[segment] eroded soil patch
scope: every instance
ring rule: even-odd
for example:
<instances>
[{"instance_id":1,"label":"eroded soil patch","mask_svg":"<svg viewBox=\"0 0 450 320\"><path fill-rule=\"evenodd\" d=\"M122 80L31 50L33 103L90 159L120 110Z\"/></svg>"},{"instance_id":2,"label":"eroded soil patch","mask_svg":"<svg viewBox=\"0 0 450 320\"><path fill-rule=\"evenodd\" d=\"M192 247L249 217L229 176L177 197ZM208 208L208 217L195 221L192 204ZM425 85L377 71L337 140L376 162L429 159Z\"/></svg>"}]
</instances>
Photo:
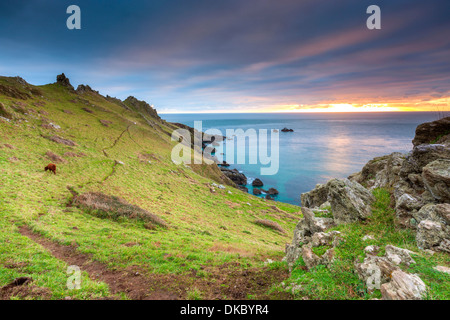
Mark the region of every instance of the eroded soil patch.
<instances>
[{"instance_id":1,"label":"eroded soil patch","mask_svg":"<svg viewBox=\"0 0 450 320\"><path fill-rule=\"evenodd\" d=\"M87 272L92 279L104 282L108 285L112 294L116 296L121 293L125 293L128 298L135 300L172 300L182 298L179 294L165 289L162 285L167 280L162 276L158 279L146 276L136 270L112 270L102 263L93 260L87 255L77 252L75 248L71 246L67 246L56 243L32 232L30 228L23 226L18 230L22 235L26 236L50 251L52 255L70 265L76 265L82 270Z\"/></svg>"}]
</instances>

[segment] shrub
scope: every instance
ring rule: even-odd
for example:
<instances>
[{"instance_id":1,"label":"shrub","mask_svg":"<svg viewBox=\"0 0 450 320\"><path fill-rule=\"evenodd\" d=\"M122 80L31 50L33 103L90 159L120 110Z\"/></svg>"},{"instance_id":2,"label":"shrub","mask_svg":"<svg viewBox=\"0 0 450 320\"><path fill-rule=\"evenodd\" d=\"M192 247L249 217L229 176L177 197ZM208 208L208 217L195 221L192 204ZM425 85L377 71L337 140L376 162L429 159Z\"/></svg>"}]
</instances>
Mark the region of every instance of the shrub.
<instances>
[{"instance_id":1,"label":"shrub","mask_svg":"<svg viewBox=\"0 0 450 320\"><path fill-rule=\"evenodd\" d=\"M258 220L254 221L255 224L263 226L280 232L285 234L285 230L277 223L271 220L265 219L256 219Z\"/></svg>"},{"instance_id":2,"label":"shrub","mask_svg":"<svg viewBox=\"0 0 450 320\"><path fill-rule=\"evenodd\" d=\"M167 223L159 217L135 205L127 203L126 201L118 197L108 195L98 192L88 192L74 197L73 204L83 209L87 210L92 214L96 215L102 218L107 218L115 220L122 218L136 219L151 223L166 228L168 227Z\"/></svg>"}]
</instances>

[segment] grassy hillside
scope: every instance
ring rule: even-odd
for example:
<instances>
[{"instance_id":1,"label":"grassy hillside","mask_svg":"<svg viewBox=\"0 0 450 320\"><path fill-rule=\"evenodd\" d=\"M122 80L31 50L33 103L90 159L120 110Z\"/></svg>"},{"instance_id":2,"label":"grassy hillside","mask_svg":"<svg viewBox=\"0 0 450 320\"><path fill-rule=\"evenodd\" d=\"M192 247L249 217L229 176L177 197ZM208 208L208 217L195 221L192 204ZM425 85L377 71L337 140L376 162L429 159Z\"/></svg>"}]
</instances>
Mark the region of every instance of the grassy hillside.
<instances>
[{"instance_id":1,"label":"grassy hillside","mask_svg":"<svg viewBox=\"0 0 450 320\"><path fill-rule=\"evenodd\" d=\"M290 275L286 262L281 262L286 244L291 242L294 228L301 216L299 207L261 199L236 189L215 165L176 165L171 161L172 142L170 136L176 126L161 120L149 105L132 97L124 101L100 95L86 86L76 91L59 83L42 86L29 85L19 78L0 77L0 285L0 299L311 299L368 299L381 297L379 290L369 293L364 282L356 275L354 263L364 259L366 245L380 246L379 256L383 256L385 246L389 244L414 251L415 264L402 268L408 272L418 274L427 286L429 299L450 299L450 275L433 269L438 265L450 267L450 261L447 253L428 253L417 248L414 231L396 225L389 191L381 189L374 189L373 215L367 221L336 226L343 241L337 246L335 260L330 266L319 265L308 271L302 258L297 260ZM69 275L66 270L71 264L82 268L81 290L69 290L66 285ZM19 277L33 278L27 285L18 286L11 283ZM50 161L57 164L57 175L43 169ZM312 248L319 257L331 247L326 245ZM266 265L267 258L275 262ZM223 190L217 184L226 185Z\"/></svg>"},{"instance_id":2,"label":"grassy hillside","mask_svg":"<svg viewBox=\"0 0 450 320\"><path fill-rule=\"evenodd\" d=\"M299 217L299 208L291 205L266 201L240 191L230 186L211 192L211 183L227 183L216 166L200 165L193 166L175 165L170 157L173 144L170 135L174 127L142 108L110 98L106 98L91 90L74 91L58 83L41 86L34 86L24 83L21 79L0 77L0 223L0 286L8 284L18 277L30 277L34 280L27 292L13 291L7 298L42 298L59 299L67 297L86 299L111 297L120 298L137 298L132 292L143 291L139 298L153 297L159 291L163 297L184 298L243 298L229 290L229 280L245 269L253 270L255 279L268 278L258 272L272 272L262 264L269 257L278 261L282 258L285 243L290 241L292 231ZM68 264L79 261L85 264L83 275L81 290L66 289ZM121 198L110 198L93 206L77 206L73 198L88 192L94 192ZM160 226L133 213L134 206L163 221L167 227ZM254 223L259 219L267 219L278 223L285 233ZM124 277L122 287L112 288L114 282L100 273L110 271L116 273L110 276ZM145 288L134 288L134 283L126 277L132 274L136 275L136 281L148 284ZM57 165L57 175L43 169L50 161ZM117 203L126 207L123 214L114 214Z\"/></svg>"}]
</instances>

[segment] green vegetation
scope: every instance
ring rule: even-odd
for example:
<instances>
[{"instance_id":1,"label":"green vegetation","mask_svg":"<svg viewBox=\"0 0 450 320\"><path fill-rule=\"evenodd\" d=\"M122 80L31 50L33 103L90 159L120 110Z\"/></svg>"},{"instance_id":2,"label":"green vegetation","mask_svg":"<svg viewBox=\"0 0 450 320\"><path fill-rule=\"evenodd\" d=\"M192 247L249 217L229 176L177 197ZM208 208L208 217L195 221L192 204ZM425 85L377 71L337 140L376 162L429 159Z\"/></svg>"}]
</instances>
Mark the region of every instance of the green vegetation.
<instances>
[{"instance_id":1,"label":"green vegetation","mask_svg":"<svg viewBox=\"0 0 450 320\"><path fill-rule=\"evenodd\" d=\"M376 289L372 294L368 293L365 283L359 279L354 269L355 260L363 261L365 255L364 248L369 245L378 245L381 249L378 256L384 255L384 247L389 244L419 253L418 255L413 255L413 259L418 262L403 270L412 273L417 273L429 288L429 299L450 299L450 275L434 270L433 267L437 265L449 265L448 253L437 253L430 255L419 250L416 245L414 231L396 226L394 222L395 212L390 206L390 193L383 189L375 189L373 193L376 198L373 208L373 214L366 222L340 225L329 230L341 231L340 237L344 240L336 248L336 259L332 265L327 268L322 264L309 271L306 270L304 261L301 256L294 267L290 278L284 282L301 285L301 289L295 295L298 299L306 296L311 299L362 299L381 298L380 291ZM314 253L321 255L330 247L328 246L313 248ZM365 235L370 235L375 239L362 240ZM283 290L280 286L272 288L274 292Z\"/></svg>"},{"instance_id":2,"label":"green vegetation","mask_svg":"<svg viewBox=\"0 0 450 320\"><path fill-rule=\"evenodd\" d=\"M214 273L214 268L237 261L246 267L263 267L263 263L268 257L279 260L283 257L284 243L290 242L292 233L299 216L299 208L288 204L268 202L228 186L211 194L209 185L215 181L224 184L220 179L220 171L216 166L202 165L175 165L170 157L174 143L169 139L173 128L171 124L126 108L119 102L90 91L78 94L59 84L25 87L13 78L0 77L0 100L12 121L0 120L0 287L20 276L32 277L34 286L48 289L50 299L60 299L67 296L79 299L90 299L110 296L108 286L100 281L92 280L84 272L82 290L69 291L66 287L68 263L56 258L47 250L19 232L19 226L27 226L43 237L57 243L76 247L76 251L104 264L113 270L137 268L146 274L189 275L194 272L208 276ZM258 219L269 219L287 232L281 233L253 223ZM103 203L89 206L76 195L101 195ZM44 171L44 167L52 161L48 155L60 157L56 175ZM201 296L193 291L187 295L193 298ZM45 139L56 135L65 140ZM11 106L21 106L23 113L19 112ZM65 144L66 140L73 141L75 145Z\"/></svg>"},{"instance_id":3,"label":"green vegetation","mask_svg":"<svg viewBox=\"0 0 450 320\"><path fill-rule=\"evenodd\" d=\"M373 216L365 222L338 226L332 229L341 232L342 241L336 248L336 261L327 268L321 264L308 272L301 257L289 277L283 258L285 243L291 242L294 228L301 216L296 206L261 199L228 186L217 167L204 164L192 165L174 165L170 156L173 145L170 136L174 126L154 116L152 112L145 114L146 105L131 99L124 103L117 99L104 97L89 90L80 95L59 84L40 86L24 85L14 78L0 77L0 115L10 120L0 120L0 287L19 277L32 277L32 294L13 293L6 298L13 299L99 299L107 297L126 299L131 297L122 292L113 292L111 286L83 271L81 290L67 290L67 263L23 232L24 228L29 228L44 241L74 248L77 253L115 272L132 270L147 277L152 285L147 289L157 292L168 288L187 299L227 298L252 299L260 298L361 299L380 298L379 290L370 294L353 269L355 260L365 258L364 248L369 245L380 245L382 255L386 245L390 244L420 253L414 256L415 262L406 271L418 274L429 288L429 299L450 299L450 276L432 269L437 265L450 266L448 255L441 253L428 255L416 247L413 231L396 227L394 210L390 206L390 193L379 188L373 192L377 200L373 206ZM57 164L57 175L43 170L50 161ZM210 186L213 182L225 184L227 188L212 192ZM330 246L314 247L314 254L322 255ZM326 208L316 216L331 217L331 208ZM373 240L361 240L366 235L373 235ZM217 297L211 294L215 291L221 291ZM265 265L268 258L274 261Z\"/></svg>"}]
</instances>

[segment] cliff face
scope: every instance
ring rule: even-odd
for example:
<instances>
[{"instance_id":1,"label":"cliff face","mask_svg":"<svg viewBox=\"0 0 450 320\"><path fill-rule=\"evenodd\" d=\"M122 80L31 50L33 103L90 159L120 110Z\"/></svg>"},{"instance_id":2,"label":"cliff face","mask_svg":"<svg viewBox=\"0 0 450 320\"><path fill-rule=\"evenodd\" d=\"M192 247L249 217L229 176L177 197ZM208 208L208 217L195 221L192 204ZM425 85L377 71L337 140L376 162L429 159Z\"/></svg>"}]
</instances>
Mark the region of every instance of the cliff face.
<instances>
[{"instance_id":1,"label":"cliff face","mask_svg":"<svg viewBox=\"0 0 450 320\"><path fill-rule=\"evenodd\" d=\"M435 206L441 204L440 208L447 208L447 211L442 218L442 222L447 221L446 226L449 222L450 184L450 116L436 121L419 125L416 130L416 134L413 140L413 149L407 154L394 153L383 157L373 159L365 165L362 171L350 176L349 178L371 189L378 187L386 188L391 191L396 211L396 215L400 223L404 226L421 229L420 225L424 218L430 218L429 214L425 214L425 211L435 211ZM424 244L425 248L439 247L440 243ZM450 252L449 242L443 241L444 249Z\"/></svg>"}]
</instances>

